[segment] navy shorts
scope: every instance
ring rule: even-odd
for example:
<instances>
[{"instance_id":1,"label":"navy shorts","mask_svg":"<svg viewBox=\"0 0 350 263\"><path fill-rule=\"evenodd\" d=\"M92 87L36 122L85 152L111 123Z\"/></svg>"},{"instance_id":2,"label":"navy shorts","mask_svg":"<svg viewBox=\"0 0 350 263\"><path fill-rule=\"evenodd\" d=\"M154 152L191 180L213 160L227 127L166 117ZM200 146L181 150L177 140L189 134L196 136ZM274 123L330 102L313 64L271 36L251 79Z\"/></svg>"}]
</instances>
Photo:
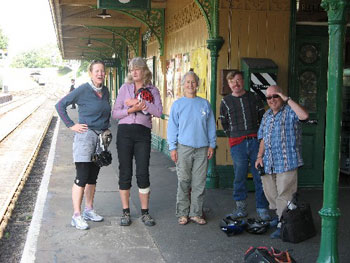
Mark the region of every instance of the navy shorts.
<instances>
[{"instance_id":1,"label":"navy shorts","mask_svg":"<svg viewBox=\"0 0 350 263\"><path fill-rule=\"evenodd\" d=\"M77 162L75 163L76 169L76 177L74 181L75 184L81 187L85 187L86 184L92 184L92 185L96 184L97 179L100 169L100 167L96 166L94 163L90 162Z\"/></svg>"}]
</instances>

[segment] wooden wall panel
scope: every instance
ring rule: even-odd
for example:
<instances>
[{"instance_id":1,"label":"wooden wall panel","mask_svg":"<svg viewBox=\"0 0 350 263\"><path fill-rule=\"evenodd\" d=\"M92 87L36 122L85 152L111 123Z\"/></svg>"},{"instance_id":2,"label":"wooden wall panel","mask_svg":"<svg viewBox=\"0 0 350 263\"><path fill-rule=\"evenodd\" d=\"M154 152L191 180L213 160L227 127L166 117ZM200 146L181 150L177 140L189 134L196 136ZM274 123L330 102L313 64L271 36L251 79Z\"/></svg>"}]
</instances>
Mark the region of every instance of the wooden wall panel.
<instances>
[{"instance_id":1,"label":"wooden wall panel","mask_svg":"<svg viewBox=\"0 0 350 263\"><path fill-rule=\"evenodd\" d=\"M239 57L247 57L248 55L249 38L249 33L248 35L249 27L249 13L245 11L243 11L239 13L239 18L240 16L239 23L238 43L239 45Z\"/></svg>"},{"instance_id":2,"label":"wooden wall panel","mask_svg":"<svg viewBox=\"0 0 350 263\"><path fill-rule=\"evenodd\" d=\"M288 90L288 67L290 4L290 0L260 0L256 1L236 0L233 3L231 29L231 50L230 59L231 63L230 68L240 68L240 61L242 57L270 58L275 61L279 68L278 75L278 83L284 90ZM194 0L179 0L177 1L168 1L165 16L165 24L166 32L164 41L165 45L164 56L160 58L158 43L154 39L148 44L147 51L147 56L156 56L156 60L159 66L157 69L157 74L161 74L161 84L157 87L160 89L163 100L164 113L169 114L172 103L175 99L171 97L166 97L166 61L172 58L177 54L189 53L199 48L207 47L208 31L204 18L198 10L198 6L194 5ZM228 69L228 28L229 16L228 1L220 1L220 18L219 31L225 42L219 54L218 63L217 114L216 119L219 114L219 108L222 97L219 93L221 83L220 76L220 69ZM225 165L232 164L227 138L218 138L217 165ZM166 136L167 120L158 120L154 122L154 132L165 140ZM210 84L210 70L208 72L208 79ZM208 68L210 69L210 61L208 61ZM209 86L206 90L210 90Z\"/></svg>"},{"instance_id":3,"label":"wooden wall panel","mask_svg":"<svg viewBox=\"0 0 350 263\"><path fill-rule=\"evenodd\" d=\"M222 138L217 138L217 143L218 147L216 153L216 164L219 165L227 165L232 164L232 161L230 153L230 148L228 142L228 138L224 138L220 137Z\"/></svg>"},{"instance_id":4,"label":"wooden wall panel","mask_svg":"<svg viewBox=\"0 0 350 263\"><path fill-rule=\"evenodd\" d=\"M240 61L242 57L269 58L273 60L279 67L278 76L278 84L285 90L287 90L288 78L289 35L289 21L290 17L289 4L284 0L277 3L281 8L276 8L276 3L268 0L262 1L255 5L247 1L239 0L234 2L234 6L231 27L231 33L232 37L231 44L231 68L240 68ZM225 38L225 43L220 52L218 62L218 75L221 68L227 68L228 35L228 18L229 10L225 0L225 4L221 4L220 19L220 34ZM218 154L217 163L221 165L233 164L229 154L229 148L227 142L227 138L219 138L218 143L217 156ZM220 87L217 88L217 117L219 114L219 108L222 97L219 93ZM218 86L221 84L219 75L218 76Z\"/></svg>"},{"instance_id":5,"label":"wooden wall panel","mask_svg":"<svg viewBox=\"0 0 350 263\"><path fill-rule=\"evenodd\" d=\"M249 57L257 57L258 55L258 47L259 43L258 34L258 18L259 12L254 11L249 14L249 18L248 35L249 39L248 54Z\"/></svg>"},{"instance_id":6,"label":"wooden wall panel","mask_svg":"<svg viewBox=\"0 0 350 263\"><path fill-rule=\"evenodd\" d=\"M262 58L267 57L267 41L268 35L266 34L267 26L267 13L265 12L258 12L257 22L258 32L257 31L258 36L257 55L257 57L261 57Z\"/></svg>"}]
</instances>

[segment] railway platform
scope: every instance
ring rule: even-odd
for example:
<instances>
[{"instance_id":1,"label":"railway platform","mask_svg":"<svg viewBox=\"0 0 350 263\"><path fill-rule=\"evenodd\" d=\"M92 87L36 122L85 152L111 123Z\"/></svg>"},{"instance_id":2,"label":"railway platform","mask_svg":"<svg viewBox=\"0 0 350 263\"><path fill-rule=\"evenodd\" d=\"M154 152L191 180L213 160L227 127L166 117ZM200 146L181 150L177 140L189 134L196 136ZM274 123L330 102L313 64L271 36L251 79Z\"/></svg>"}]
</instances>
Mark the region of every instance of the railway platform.
<instances>
[{"instance_id":1,"label":"railway platform","mask_svg":"<svg viewBox=\"0 0 350 263\"><path fill-rule=\"evenodd\" d=\"M1 93L0 94L0 104L5 103L12 100L12 96L11 94Z\"/></svg>"},{"instance_id":2,"label":"railway platform","mask_svg":"<svg viewBox=\"0 0 350 263\"><path fill-rule=\"evenodd\" d=\"M41 187L23 255L22 262L127 262L243 262L244 252L251 246L272 246L281 250L289 250L297 262L316 262L319 251L321 224L321 219L318 213L322 206L322 189L300 189L301 199L310 202L317 231L317 236L303 242L295 244L270 239L269 234L274 230L270 230L264 235L255 235L244 233L228 238L219 228L220 220L233 209L232 189L207 189L205 201L206 218L209 224L201 226L190 223L184 226L178 225L175 215L175 207L177 180L174 163L165 155L156 151L152 151L150 168L151 182L150 213L156 221L156 225L152 227L145 226L140 219L140 207L136 182L133 181L130 204L132 223L129 227L119 227L119 221L122 214L122 209L118 189L118 160L115 146L116 124L114 120L111 128L113 135L113 140L110 146L113 156L113 161L110 166L102 168L98 180L95 198L95 208L98 213L104 216L104 222L89 222L90 230L77 230L70 225L72 213L71 196L71 189L75 173L75 168L72 162L72 147L73 133L61 123L57 126L57 137L54 135L45 173ZM350 192L348 188L341 188L339 194L339 205L342 215L339 221L339 262L349 262L350 254L349 246L350 236L349 220L350 210ZM254 193L249 193L248 201L250 218L256 216L254 205ZM78 111L69 109L69 115L76 119Z\"/></svg>"}]
</instances>

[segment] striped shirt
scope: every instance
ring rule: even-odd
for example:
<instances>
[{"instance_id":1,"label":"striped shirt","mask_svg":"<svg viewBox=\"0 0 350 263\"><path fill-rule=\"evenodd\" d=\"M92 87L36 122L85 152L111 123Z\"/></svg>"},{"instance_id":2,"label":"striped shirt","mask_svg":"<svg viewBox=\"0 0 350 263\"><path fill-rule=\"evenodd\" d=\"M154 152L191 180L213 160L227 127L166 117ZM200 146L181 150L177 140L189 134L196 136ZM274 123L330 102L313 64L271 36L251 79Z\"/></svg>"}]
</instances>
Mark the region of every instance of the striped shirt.
<instances>
[{"instance_id":1,"label":"striped shirt","mask_svg":"<svg viewBox=\"0 0 350 263\"><path fill-rule=\"evenodd\" d=\"M270 108L264 115L258 133L258 139L264 139L265 153L264 151L263 161L266 173L269 174L281 173L293 170L303 165L303 162L301 148L301 126L298 118L295 112L288 105L284 105L275 116Z\"/></svg>"},{"instance_id":2,"label":"striped shirt","mask_svg":"<svg viewBox=\"0 0 350 263\"><path fill-rule=\"evenodd\" d=\"M220 118L222 126L226 135L231 138L235 138L249 135L257 133L261 119L265 111L262 100L254 93L248 91L240 97L236 97L231 94L224 97L221 102L220 109Z\"/></svg>"}]
</instances>

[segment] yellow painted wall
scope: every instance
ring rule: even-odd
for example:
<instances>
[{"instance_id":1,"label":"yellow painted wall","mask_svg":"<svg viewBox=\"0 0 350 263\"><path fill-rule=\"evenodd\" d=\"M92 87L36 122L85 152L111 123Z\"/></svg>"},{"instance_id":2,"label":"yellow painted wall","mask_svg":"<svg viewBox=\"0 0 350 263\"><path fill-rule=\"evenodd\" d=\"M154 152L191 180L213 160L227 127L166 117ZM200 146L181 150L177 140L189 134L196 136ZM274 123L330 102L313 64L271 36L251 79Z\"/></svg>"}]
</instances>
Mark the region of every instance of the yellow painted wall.
<instances>
[{"instance_id":1,"label":"yellow painted wall","mask_svg":"<svg viewBox=\"0 0 350 263\"><path fill-rule=\"evenodd\" d=\"M240 61L242 57L261 58L271 58L278 66L278 71L277 82L286 92L288 88L288 70L290 14L290 1L284 0L274 1L270 0L260 1L255 1L235 0L232 10L231 35L231 56L228 55L229 6L227 1L221 1L220 10L220 27L219 34L226 40L220 52L218 62L218 74L217 105L217 117L219 113L220 102L222 97L219 93L221 83L220 76L220 69L241 69ZM227 138L218 138L218 147L216 153L216 158L217 165L227 165L232 164ZM228 57L231 61L231 66L228 65ZM222 129L220 123L218 129Z\"/></svg>"},{"instance_id":2,"label":"yellow painted wall","mask_svg":"<svg viewBox=\"0 0 350 263\"><path fill-rule=\"evenodd\" d=\"M222 97L219 93L221 83L220 70L228 68L241 69L240 61L241 57L264 58L270 58L279 66L277 83L286 91L288 82L289 29L290 11L290 0L284 0L236 0L232 1L231 42L231 54L228 56L229 1L221 0L220 4L219 35L223 37L225 41L218 58L218 70L217 97L216 108L218 117L220 104ZM164 56L160 57L158 42L153 38L149 43L147 49L147 57L156 56L156 78L155 83L161 93L163 101L164 114L169 114L171 106L176 98L167 96L166 79L166 62L179 54L188 53L193 67L194 60L200 55L196 53L207 54L207 75L205 79L206 85L203 97L209 98L210 82L210 54L207 48L208 30L203 16L195 2L190 0L172 1L168 0L165 15L165 45ZM218 138L217 165L232 165L227 138ZM153 132L166 139L167 120L153 119ZM230 58L231 66L228 65L228 58ZM222 129L220 123L218 129Z\"/></svg>"},{"instance_id":3,"label":"yellow painted wall","mask_svg":"<svg viewBox=\"0 0 350 263\"><path fill-rule=\"evenodd\" d=\"M170 59L175 59L176 55L189 53L190 63L183 62L182 74L190 69L190 67L194 67L196 73L205 72L205 67L210 68L209 59L209 51L206 47L206 42L208 36L204 18L201 14L199 8L195 5L194 1L183 0L181 1L168 1L165 16L166 25L165 26L165 45L164 56L160 57L159 52L159 47L158 42L154 39L147 45L147 57L156 56L156 75L155 84L159 89L162 96L163 108L163 113L169 115L172 103L181 95L181 89L177 88L173 97L167 95L166 75L167 71L166 64ZM163 138L166 138L167 119L163 120L153 118L153 132ZM208 92L209 88L209 74L203 77L204 87L201 89L203 98L209 96ZM199 63L201 57L206 58L205 63ZM196 58L193 62L195 65L191 63L191 56Z\"/></svg>"}]
</instances>

